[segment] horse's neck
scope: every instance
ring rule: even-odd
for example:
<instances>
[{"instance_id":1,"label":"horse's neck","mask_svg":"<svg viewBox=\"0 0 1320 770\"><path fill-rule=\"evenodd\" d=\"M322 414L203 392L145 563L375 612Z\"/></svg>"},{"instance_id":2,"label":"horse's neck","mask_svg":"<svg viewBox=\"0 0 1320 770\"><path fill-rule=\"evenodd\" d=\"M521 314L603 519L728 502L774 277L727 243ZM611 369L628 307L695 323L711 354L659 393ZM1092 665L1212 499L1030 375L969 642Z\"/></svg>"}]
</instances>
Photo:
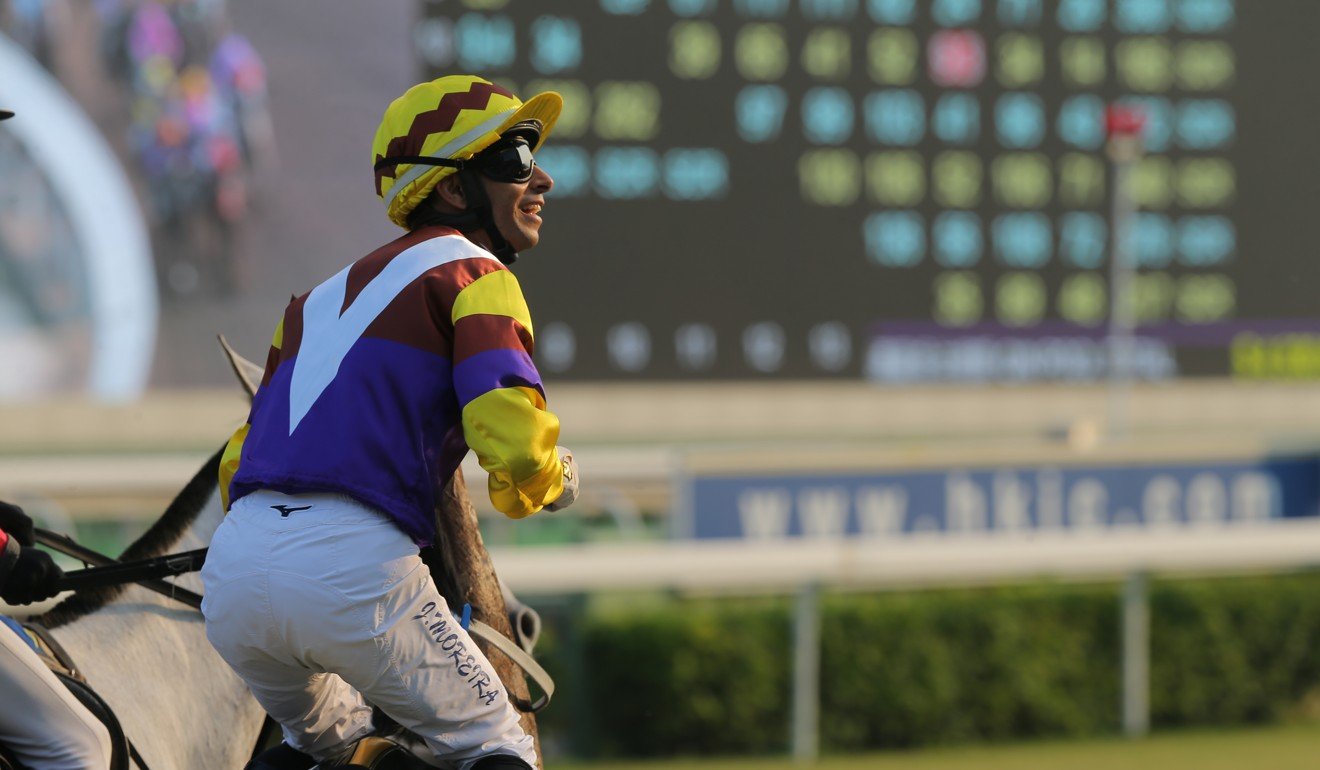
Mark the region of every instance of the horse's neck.
<instances>
[{"instance_id":1,"label":"horse's neck","mask_svg":"<svg viewBox=\"0 0 1320 770\"><path fill-rule=\"evenodd\" d=\"M103 607L53 631L94 688L107 701L152 770L243 767L256 740L264 716L243 683L217 655L206 639L202 617L196 610L137 586L130 586L123 595ZM171 552L206 546L224 514L215 495ZM195 573L178 578L179 584L200 593L201 581Z\"/></svg>"}]
</instances>

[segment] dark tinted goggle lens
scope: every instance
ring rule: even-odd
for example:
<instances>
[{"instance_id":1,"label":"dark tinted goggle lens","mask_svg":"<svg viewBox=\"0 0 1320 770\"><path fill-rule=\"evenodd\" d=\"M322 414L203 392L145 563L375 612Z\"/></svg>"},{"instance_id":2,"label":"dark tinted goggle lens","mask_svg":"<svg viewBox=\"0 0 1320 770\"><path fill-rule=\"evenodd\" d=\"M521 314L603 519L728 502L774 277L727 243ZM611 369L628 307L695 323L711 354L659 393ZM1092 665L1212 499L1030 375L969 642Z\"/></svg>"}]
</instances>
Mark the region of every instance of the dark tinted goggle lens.
<instances>
[{"instance_id":1,"label":"dark tinted goggle lens","mask_svg":"<svg viewBox=\"0 0 1320 770\"><path fill-rule=\"evenodd\" d=\"M482 153L473 165L479 168L487 177L500 182L526 182L531 178L535 164L531 148L527 144L520 143L495 150Z\"/></svg>"}]
</instances>

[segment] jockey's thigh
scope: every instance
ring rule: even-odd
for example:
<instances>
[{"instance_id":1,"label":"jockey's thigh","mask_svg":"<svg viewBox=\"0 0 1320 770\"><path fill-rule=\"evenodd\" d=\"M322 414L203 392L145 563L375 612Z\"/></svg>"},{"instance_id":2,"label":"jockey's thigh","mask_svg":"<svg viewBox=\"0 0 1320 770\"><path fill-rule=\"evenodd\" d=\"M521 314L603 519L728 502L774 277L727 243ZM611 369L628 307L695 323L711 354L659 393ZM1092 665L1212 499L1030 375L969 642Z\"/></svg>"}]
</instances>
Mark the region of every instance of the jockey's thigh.
<instances>
[{"instance_id":1,"label":"jockey's thigh","mask_svg":"<svg viewBox=\"0 0 1320 770\"><path fill-rule=\"evenodd\" d=\"M223 557L213 571L211 553L203 574L207 593L208 632L223 656L230 658L224 647L250 648L230 663L247 682L285 676L276 666L294 665L311 672L333 674L424 740L446 766L462 770L489 753L513 754L536 766L532 738L525 733L494 669L447 607L411 540L382 513L347 498L333 495L287 495L262 491L237 500L215 538ZM311 682L300 698L307 717L326 709L336 712L342 721L341 734L358 722L357 702L347 702L331 682ZM312 507L283 516L270 506ZM289 681L266 684L287 693ZM236 629L228 626L239 614L247 617Z\"/></svg>"},{"instance_id":2,"label":"jockey's thigh","mask_svg":"<svg viewBox=\"0 0 1320 770\"><path fill-rule=\"evenodd\" d=\"M355 741L371 732L371 711L361 695L338 676L306 660L300 648L289 643L288 620L274 615L269 589L271 583L288 580L279 574L271 575L272 556L279 539L287 535L270 531L271 520L280 521L278 514L268 510L248 510L243 499L236 503L213 537L201 575L204 586L203 612L208 639L224 660L243 679L266 712L281 725L286 743L322 761L341 753Z\"/></svg>"},{"instance_id":3,"label":"jockey's thigh","mask_svg":"<svg viewBox=\"0 0 1320 770\"><path fill-rule=\"evenodd\" d=\"M0 741L30 770L104 770L109 767L112 751L110 736L106 727L85 708L51 672L31 648L10 627L0 624Z\"/></svg>"}]
</instances>

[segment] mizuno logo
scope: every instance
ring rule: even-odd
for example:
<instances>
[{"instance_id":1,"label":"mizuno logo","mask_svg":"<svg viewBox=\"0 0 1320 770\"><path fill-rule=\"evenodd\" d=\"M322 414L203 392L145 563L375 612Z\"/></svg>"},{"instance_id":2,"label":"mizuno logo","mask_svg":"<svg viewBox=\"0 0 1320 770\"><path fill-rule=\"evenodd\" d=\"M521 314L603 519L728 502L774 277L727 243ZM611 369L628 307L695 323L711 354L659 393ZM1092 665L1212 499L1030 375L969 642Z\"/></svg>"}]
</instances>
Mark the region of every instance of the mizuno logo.
<instances>
[{"instance_id":1,"label":"mizuno logo","mask_svg":"<svg viewBox=\"0 0 1320 770\"><path fill-rule=\"evenodd\" d=\"M293 512L312 509L312 506L300 506L296 507L283 505L273 505L269 507L280 512L282 518L286 518Z\"/></svg>"}]
</instances>

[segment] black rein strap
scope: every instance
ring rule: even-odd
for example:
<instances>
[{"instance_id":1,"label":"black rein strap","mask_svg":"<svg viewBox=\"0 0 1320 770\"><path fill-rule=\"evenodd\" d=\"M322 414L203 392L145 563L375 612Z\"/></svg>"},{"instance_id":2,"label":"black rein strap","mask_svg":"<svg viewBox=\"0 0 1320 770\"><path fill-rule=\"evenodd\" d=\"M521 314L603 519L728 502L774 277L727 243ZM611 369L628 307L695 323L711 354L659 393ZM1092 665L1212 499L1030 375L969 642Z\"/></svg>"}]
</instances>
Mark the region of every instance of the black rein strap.
<instances>
[{"instance_id":1,"label":"black rein strap","mask_svg":"<svg viewBox=\"0 0 1320 770\"><path fill-rule=\"evenodd\" d=\"M202 598L199 594L161 579L199 570L204 562L207 549L201 549L129 562L121 562L77 543L71 537L37 528L35 532L35 541L56 551L93 566L86 569L67 572L57 585L61 591L110 586L133 582L196 609L200 609Z\"/></svg>"}]
</instances>

